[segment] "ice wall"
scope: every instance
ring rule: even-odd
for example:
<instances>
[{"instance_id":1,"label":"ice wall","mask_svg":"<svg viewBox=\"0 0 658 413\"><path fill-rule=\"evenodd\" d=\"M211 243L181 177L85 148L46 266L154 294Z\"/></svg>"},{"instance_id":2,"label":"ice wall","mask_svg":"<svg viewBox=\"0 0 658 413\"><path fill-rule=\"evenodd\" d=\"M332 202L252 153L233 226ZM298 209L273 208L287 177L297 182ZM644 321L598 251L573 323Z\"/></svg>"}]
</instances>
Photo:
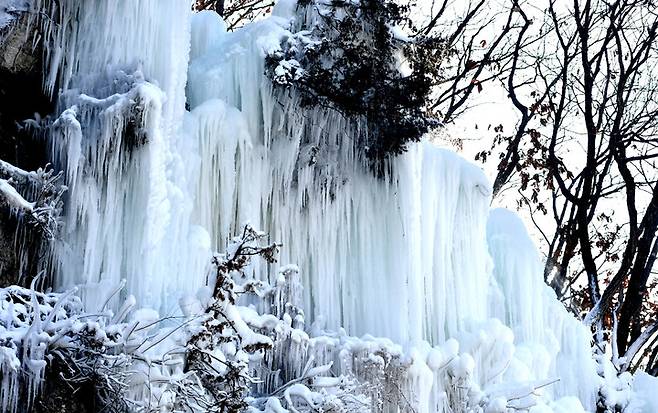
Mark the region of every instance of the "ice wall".
<instances>
[{"instance_id":1,"label":"ice wall","mask_svg":"<svg viewBox=\"0 0 658 413\"><path fill-rule=\"evenodd\" d=\"M545 285L542 279L543 269L539 256L520 218L512 212L504 209L495 209L490 212L487 227L487 240L494 263L493 274L501 294L491 301L490 316L499 318L512 328L517 344L515 354L532 373L542 377L552 377L561 379L547 390L555 395L577 394L587 407L595 404L594 394L598 381L597 370L589 344L591 334L585 326L570 315L556 297L552 289ZM523 372L516 372L517 377L523 376Z\"/></svg>"},{"instance_id":2,"label":"ice wall","mask_svg":"<svg viewBox=\"0 0 658 413\"><path fill-rule=\"evenodd\" d=\"M221 250L246 220L283 244L280 262L300 265L307 318L316 332L344 328L350 335L381 335L410 348L419 379L431 381L422 391L435 392L432 401L443 400L440 387L432 386L428 345L444 345L449 338L458 338L464 352L476 357L474 374L488 387L527 380L560 379L546 393L552 397L577 394L583 404L592 409L597 385L587 331L566 313L542 283L539 259L520 222L497 210L488 215L490 186L480 170L451 152L423 142L396 159L384 176L376 177L360 162L349 139L365 125L324 108L302 109L294 91L274 90L263 74L264 55L289 37L294 8L288 0L277 8L274 16L230 34L215 13L191 14L187 0L43 2L59 24L45 22L50 72L45 82L47 89L62 87L58 117L50 129L54 163L66 170L69 187L63 239L54 252L58 287L80 286L87 305L96 305L102 292L126 280L127 290L143 306L155 308L163 315L176 313L178 300L203 286L211 250ZM277 268L253 268L257 277L276 278ZM503 325L487 321L495 316L515 331L516 342Z\"/></svg>"},{"instance_id":3,"label":"ice wall","mask_svg":"<svg viewBox=\"0 0 658 413\"><path fill-rule=\"evenodd\" d=\"M263 53L278 47L288 33L282 29L289 22L280 16L239 31L204 40L203 33L217 33L222 25L207 14L195 15L192 28L193 45L188 90L191 113L198 121L199 141L211 144L200 151L208 157L217 152L217 137L220 142L239 140L230 147L233 153L226 153L227 144L221 143L219 159L237 159L239 163L215 162L216 168L201 167L202 181L213 182L223 195L235 191L226 180L237 182L234 203L211 195L195 208L213 216L238 218L214 227L220 231L211 231L214 246L219 247L241 221L247 219L284 244L281 262L296 262L303 270L307 307L313 316L322 316L330 328L344 327L352 333L383 335L399 341L426 339L443 340L464 328L464 320L485 318L490 268L485 235L486 216L489 200L489 186L479 169L451 153L428 144L417 145L394 162L391 173L382 178L375 177L355 158L350 139L362 125L327 109L302 110L293 91L274 92L263 75ZM242 120L231 124L247 124L246 137L236 128L232 128L228 136L222 134L226 127L213 113L223 113L225 105L238 108ZM197 43L207 51L197 50Z\"/></svg>"},{"instance_id":4,"label":"ice wall","mask_svg":"<svg viewBox=\"0 0 658 413\"><path fill-rule=\"evenodd\" d=\"M59 102L61 116L52 126L53 163L66 169L69 187L63 243L57 246L55 261L58 285L62 287L80 284L87 303L95 304L107 288L114 288L125 279L131 292L146 306L154 306L164 314L177 311L177 291L188 291L203 283L209 252L207 233L190 223L199 162L185 157L197 155L184 127L190 10L187 2L178 0L116 1L84 1L46 2L42 5L53 18L44 20L49 69L45 83L47 89L61 86Z\"/></svg>"}]
</instances>

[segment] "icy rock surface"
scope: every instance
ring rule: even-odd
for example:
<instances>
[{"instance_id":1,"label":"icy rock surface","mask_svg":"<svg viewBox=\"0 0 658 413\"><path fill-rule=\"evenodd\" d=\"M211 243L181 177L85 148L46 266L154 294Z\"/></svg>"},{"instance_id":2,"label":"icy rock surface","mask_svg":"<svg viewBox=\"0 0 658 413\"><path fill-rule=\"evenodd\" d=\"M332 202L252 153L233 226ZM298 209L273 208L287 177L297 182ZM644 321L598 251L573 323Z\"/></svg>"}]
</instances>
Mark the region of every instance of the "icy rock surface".
<instances>
[{"instance_id":1,"label":"icy rock surface","mask_svg":"<svg viewBox=\"0 0 658 413\"><path fill-rule=\"evenodd\" d=\"M29 9L29 0L0 0L0 31L6 27L11 24L11 22L15 20L17 16Z\"/></svg>"},{"instance_id":2,"label":"icy rock surface","mask_svg":"<svg viewBox=\"0 0 658 413\"><path fill-rule=\"evenodd\" d=\"M565 411L592 410L600 382L591 354L589 331L565 311L543 283L539 257L518 218L508 211L489 211L490 186L480 170L453 153L423 141L393 161L389 172L375 178L361 163L349 139L365 126L326 108L301 109L295 90L276 89L264 75L264 58L294 35L295 19L318 17L313 12L297 13L294 1L281 1L271 17L229 34L215 12L191 13L188 2L177 0L93 0L58 2L39 0L36 4L56 19L42 21L48 57L47 91L61 86L57 119L50 127L53 162L66 172L69 187L62 240L54 249L58 288L79 287L85 304L93 311L103 292L127 279L127 290L140 304L166 316L197 311L206 305L196 292L204 286L212 251L220 251L247 220L284 245L280 262L298 264L301 276L293 304L304 309L305 318L243 303L238 313L255 331L273 336L273 353L252 366L264 380L254 392L260 398L278 390L284 376L291 379L331 364L312 386L281 388L281 398L263 398L257 409L285 411L299 399L313 407L320 387L336 388L344 375L373 387L364 393L382 405L374 409L434 411ZM276 287L281 268L253 264L252 273ZM385 398L394 385L411 400Z\"/></svg>"}]
</instances>

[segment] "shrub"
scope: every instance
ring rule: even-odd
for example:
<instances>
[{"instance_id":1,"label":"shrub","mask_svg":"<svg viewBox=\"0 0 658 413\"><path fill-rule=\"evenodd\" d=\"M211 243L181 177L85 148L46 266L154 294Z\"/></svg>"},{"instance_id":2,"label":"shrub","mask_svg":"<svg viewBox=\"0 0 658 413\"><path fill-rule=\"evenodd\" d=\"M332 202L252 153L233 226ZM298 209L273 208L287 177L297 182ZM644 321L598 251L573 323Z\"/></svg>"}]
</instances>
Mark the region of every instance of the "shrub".
<instances>
[{"instance_id":1,"label":"shrub","mask_svg":"<svg viewBox=\"0 0 658 413\"><path fill-rule=\"evenodd\" d=\"M335 0L328 4L315 0L299 0L297 8L301 15L314 15L315 19L302 19L299 30L283 42L281 50L270 54L266 60L266 71L273 83L281 87L295 86L300 93L303 106L319 105L332 108L350 117L363 120L367 126L361 136L357 137L357 144L371 160L380 160L392 154L399 154L405 151L407 143L417 140L438 122L428 115L425 108L432 86L431 79L437 75L433 61L436 56L427 46L404 36L397 27L407 21L408 7L384 0L353 2Z\"/></svg>"}]
</instances>

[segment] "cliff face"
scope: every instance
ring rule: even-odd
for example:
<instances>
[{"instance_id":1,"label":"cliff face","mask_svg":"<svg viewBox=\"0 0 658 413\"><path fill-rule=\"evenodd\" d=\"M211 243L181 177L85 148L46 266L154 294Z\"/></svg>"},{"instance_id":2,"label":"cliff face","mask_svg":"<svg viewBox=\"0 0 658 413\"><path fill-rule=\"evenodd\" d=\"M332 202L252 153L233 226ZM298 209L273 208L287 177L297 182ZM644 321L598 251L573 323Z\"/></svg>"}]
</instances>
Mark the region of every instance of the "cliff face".
<instances>
[{"instance_id":1,"label":"cliff face","mask_svg":"<svg viewBox=\"0 0 658 413\"><path fill-rule=\"evenodd\" d=\"M40 38L38 31L30 25L30 16L28 12L23 12L0 28L0 159L30 172L44 166L48 163L45 141L39 138L33 129L26 127L25 120L39 118L53 112L54 108L53 101L43 92L42 53ZM34 256L40 254L41 244L40 236L27 226L22 226L19 230L19 219L11 213L7 205L1 205L0 210L0 285L16 284L27 285L37 270ZM17 248L17 243L24 247Z\"/></svg>"}]
</instances>

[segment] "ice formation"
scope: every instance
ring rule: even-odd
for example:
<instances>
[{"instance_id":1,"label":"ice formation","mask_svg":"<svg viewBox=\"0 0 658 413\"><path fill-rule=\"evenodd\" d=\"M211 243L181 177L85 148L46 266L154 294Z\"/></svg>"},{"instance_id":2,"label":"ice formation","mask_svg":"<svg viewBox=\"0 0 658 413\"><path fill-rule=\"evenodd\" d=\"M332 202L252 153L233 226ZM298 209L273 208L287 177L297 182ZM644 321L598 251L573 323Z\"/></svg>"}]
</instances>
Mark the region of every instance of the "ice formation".
<instances>
[{"instance_id":1,"label":"ice formation","mask_svg":"<svg viewBox=\"0 0 658 413\"><path fill-rule=\"evenodd\" d=\"M368 393L378 411L476 411L503 412L509 409L564 412L593 411L601 380L592 357L589 331L568 314L543 283L538 254L519 220L509 211L489 211L490 187L481 170L452 153L424 141L396 159L384 177L375 177L360 163L349 138L364 125L324 108L302 110L294 91L275 89L264 75L264 57L293 35L296 19L313 17L312 13L296 13L295 1L279 0L273 16L230 33L215 12L192 14L188 2L180 0L86 0L59 2L40 0L34 6L54 17L43 21L47 59L46 90L60 88L58 112L48 130L54 164L66 171L68 190L62 240L54 249L53 268L58 289L78 287L89 312L103 303L108 290L122 283L140 305L166 317L201 309L198 292L205 284L212 251L219 251L247 221L284 245L279 262L299 265L300 282L279 282L283 274L298 274L290 267L252 265L251 272L274 287L287 288L286 296L306 314L297 318L282 310L284 304L241 303L234 315L255 331L275 337L272 353L251 365L257 372L271 371L254 391L258 397L277 391L284 379L305 376L313 386L293 385L281 391L280 398L261 399L257 408L270 412L294 410L295 398L313 407L322 388L340 388L344 376L376 387ZM394 385L403 397L383 398ZM118 296L111 305L120 313Z\"/></svg>"},{"instance_id":2,"label":"ice formation","mask_svg":"<svg viewBox=\"0 0 658 413\"><path fill-rule=\"evenodd\" d=\"M162 346L170 350L184 346L187 335L178 327L163 328L155 334L159 314L146 310L133 311L136 303L133 296L128 297L115 315L108 307L108 299L114 293L107 290L105 299L96 313L85 312L83 304L74 289L61 293L38 293L32 289L13 286L0 289L0 308L2 316L0 331L0 375L0 405L3 412L14 413L30 411L44 385L44 379L56 381L65 386L76 385L81 377L91 377L91 373L105 379L108 386L106 390L123 391L126 381L133 390L126 393L123 400L135 411L151 411L146 408L162 395L158 391L167 391L171 386L157 386L158 380L163 371L167 373L166 383L175 384L184 379L182 353L172 351L152 362L148 359L154 352L150 350L157 346ZM47 367L59 363L67 364L57 375L46 378ZM140 393L144 391L144 385L149 376L154 382L147 397ZM98 400L100 405L111 400Z\"/></svg>"},{"instance_id":3,"label":"ice formation","mask_svg":"<svg viewBox=\"0 0 658 413\"><path fill-rule=\"evenodd\" d=\"M0 0L0 31L6 27L19 15L29 9L29 0Z\"/></svg>"}]
</instances>

